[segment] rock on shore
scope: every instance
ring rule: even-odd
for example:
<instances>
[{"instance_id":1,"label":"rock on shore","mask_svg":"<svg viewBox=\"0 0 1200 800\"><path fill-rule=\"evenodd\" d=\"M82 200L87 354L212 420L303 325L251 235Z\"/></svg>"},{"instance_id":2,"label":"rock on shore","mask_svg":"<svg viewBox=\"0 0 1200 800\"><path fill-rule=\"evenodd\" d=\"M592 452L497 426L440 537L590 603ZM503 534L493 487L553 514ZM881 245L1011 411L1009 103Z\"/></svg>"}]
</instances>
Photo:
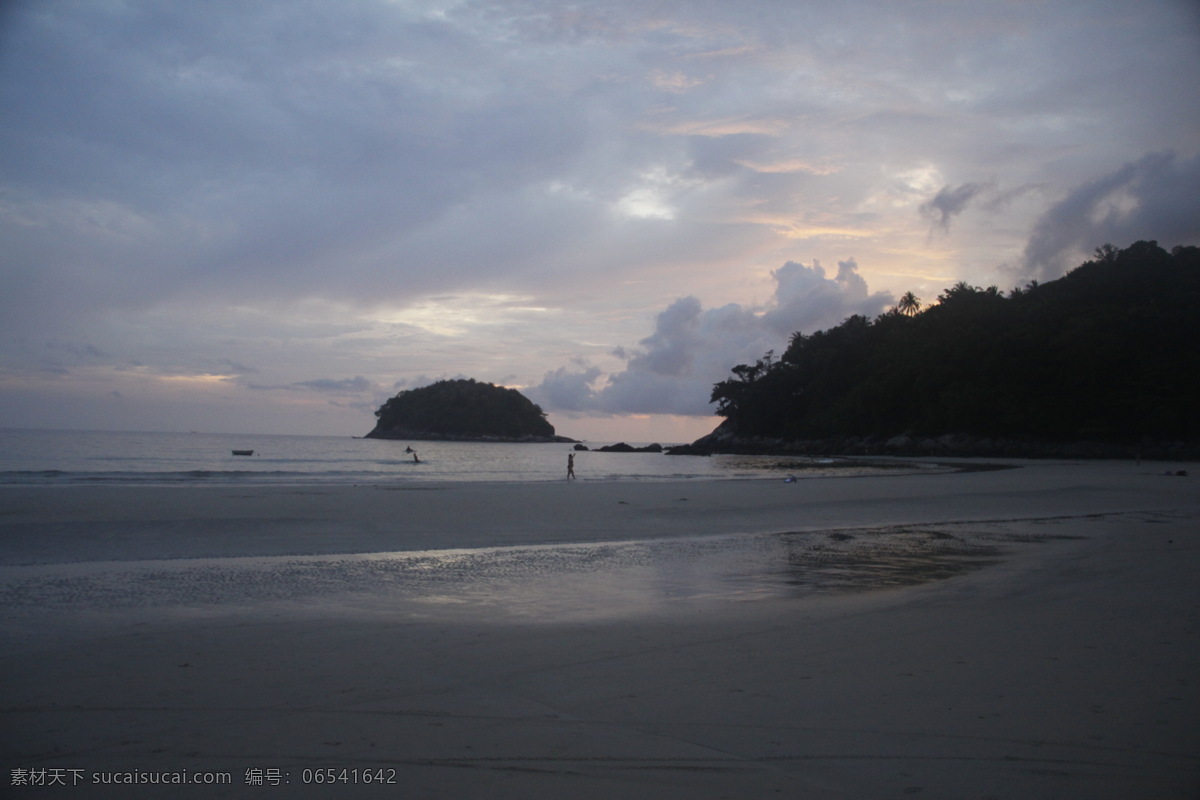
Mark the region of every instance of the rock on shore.
<instances>
[{"instance_id":1,"label":"rock on shore","mask_svg":"<svg viewBox=\"0 0 1200 800\"><path fill-rule=\"evenodd\" d=\"M948 433L937 436L898 435L893 437L841 436L796 441L760 436L740 436L723 426L690 444L669 448L666 452L671 455L747 454L846 455L928 457L984 457L1109 459L1142 458L1153 460L1200 460L1200 444L1177 441L1146 440L1132 443L1120 443L1097 441L1048 441L1031 438L1001 438Z\"/></svg>"}]
</instances>

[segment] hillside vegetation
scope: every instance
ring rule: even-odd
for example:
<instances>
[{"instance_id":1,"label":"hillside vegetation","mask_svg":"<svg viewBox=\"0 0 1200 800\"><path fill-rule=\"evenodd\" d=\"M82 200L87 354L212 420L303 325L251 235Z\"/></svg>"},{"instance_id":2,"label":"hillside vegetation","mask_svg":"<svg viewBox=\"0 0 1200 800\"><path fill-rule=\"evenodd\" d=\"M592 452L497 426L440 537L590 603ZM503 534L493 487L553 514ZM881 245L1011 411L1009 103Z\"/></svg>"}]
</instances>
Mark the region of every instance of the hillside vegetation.
<instances>
[{"instance_id":1,"label":"hillside vegetation","mask_svg":"<svg viewBox=\"0 0 1200 800\"><path fill-rule=\"evenodd\" d=\"M779 359L770 352L754 364L733 367L733 377L714 385L711 399L726 421L717 432L725 441L755 437L794 442L851 437L936 437L948 434L1057 442L1082 441L1126 443L1200 440L1200 248L1179 246L1170 252L1144 240L1122 250L1107 245L1096 250L1095 257L1057 280L1004 292L958 283L922 310L919 299L908 293L894 309L874 319L854 315L834 328L810 334L796 333Z\"/></svg>"}]
</instances>

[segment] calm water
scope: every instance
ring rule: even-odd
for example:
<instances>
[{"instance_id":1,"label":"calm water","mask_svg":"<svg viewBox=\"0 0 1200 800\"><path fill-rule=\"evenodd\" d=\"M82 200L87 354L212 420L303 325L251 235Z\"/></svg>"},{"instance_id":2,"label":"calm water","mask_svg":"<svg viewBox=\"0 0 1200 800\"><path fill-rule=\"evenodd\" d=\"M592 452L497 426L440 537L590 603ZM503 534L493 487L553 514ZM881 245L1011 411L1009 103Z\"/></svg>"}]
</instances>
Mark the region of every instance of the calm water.
<instances>
[{"instance_id":1,"label":"calm water","mask_svg":"<svg viewBox=\"0 0 1200 800\"><path fill-rule=\"evenodd\" d=\"M0 429L0 485L107 483L172 484L245 483L328 483L490 481L563 481L571 445L379 441L347 437L104 432ZM846 472L846 464L824 460L754 456L670 456L658 454L588 452L576 455L576 474L583 481L714 479L781 479L789 474L804 477ZM405 446L410 444L419 454L422 463L414 463ZM233 456L233 449L254 449L254 456Z\"/></svg>"}]
</instances>

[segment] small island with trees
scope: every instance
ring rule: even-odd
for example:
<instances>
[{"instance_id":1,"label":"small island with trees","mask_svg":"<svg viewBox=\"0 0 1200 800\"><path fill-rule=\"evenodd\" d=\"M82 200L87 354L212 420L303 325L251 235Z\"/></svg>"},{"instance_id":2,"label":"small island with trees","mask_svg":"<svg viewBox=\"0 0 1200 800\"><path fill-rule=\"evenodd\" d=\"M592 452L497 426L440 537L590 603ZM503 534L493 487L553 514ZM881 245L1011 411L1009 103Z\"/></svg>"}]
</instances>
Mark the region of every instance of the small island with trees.
<instances>
[{"instance_id":1,"label":"small island with trees","mask_svg":"<svg viewBox=\"0 0 1200 800\"><path fill-rule=\"evenodd\" d=\"M874 319L853 315L829 330L794 334L781 357L769 352L754 364L733 366L732 377L714 385L711 399L724 422L711 434L689 445L670 449L671 454L749 453L1194 458L1200 450L1200 247L1176 247L1169 253L1152 241L1140 241L1123 250L1105 244L1089 260L1059 279L1004 292L960 283L946 290L927 308L910 291L892 309Z\"/></svg>"},{"instance_id":2,"label":"small island with trees","mask_svg":"<svg viewBox=\"0 0 1200 800\"><path fill-rule=\"evenodd\" d=\"M375 413L378 422L365 438L424 440L550 443L570 443L576 440L558 436L542 409L516 390L469 379L440 380L428 386L402 391L385 402Z\"/></svg>"}]
</instances>

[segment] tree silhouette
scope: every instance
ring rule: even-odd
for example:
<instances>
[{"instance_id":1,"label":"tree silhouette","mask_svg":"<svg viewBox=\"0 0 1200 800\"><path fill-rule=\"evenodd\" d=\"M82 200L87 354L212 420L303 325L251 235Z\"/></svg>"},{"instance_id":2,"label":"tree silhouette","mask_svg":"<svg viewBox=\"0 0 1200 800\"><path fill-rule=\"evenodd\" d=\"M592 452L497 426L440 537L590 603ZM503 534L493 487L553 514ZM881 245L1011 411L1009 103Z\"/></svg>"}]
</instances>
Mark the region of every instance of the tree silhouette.
<instances>
[{"instance_id":1,"label":"tree silhouette","mask_svg":"<svg viewBox=\"0 0 1200 800\"><path fill-rule=\"evenodd\" d=\"M937 303L923 309L909 291L893 310L873 320L856 315L829 329L807 334L796 332L781 357L733 368L733 378L714 384L712 398L730 433L797 441L833 436L939 435L945 433L1044 439L1124 442L1144 436L1200 442L1200 314L1200 247L1177 247L1168 253L1153 242L1141 241L1121 251L1109 245L1097 249L1096 256L1057 280L1030 284L1005 296L996 286L981 288L961 282L940 293Z\"/></svg>"},{"instance_id":2,"label":"tree silhouette","mask_svg":"<svg viewBox=\"0 0 1200 800\"><path fill-rule=\"evenodd\" d=\"M911 291L907 291L900 299L896 307L900 314L910 317L915 315L921 310L921 300Z\"/></svg>"}]
</instances>

